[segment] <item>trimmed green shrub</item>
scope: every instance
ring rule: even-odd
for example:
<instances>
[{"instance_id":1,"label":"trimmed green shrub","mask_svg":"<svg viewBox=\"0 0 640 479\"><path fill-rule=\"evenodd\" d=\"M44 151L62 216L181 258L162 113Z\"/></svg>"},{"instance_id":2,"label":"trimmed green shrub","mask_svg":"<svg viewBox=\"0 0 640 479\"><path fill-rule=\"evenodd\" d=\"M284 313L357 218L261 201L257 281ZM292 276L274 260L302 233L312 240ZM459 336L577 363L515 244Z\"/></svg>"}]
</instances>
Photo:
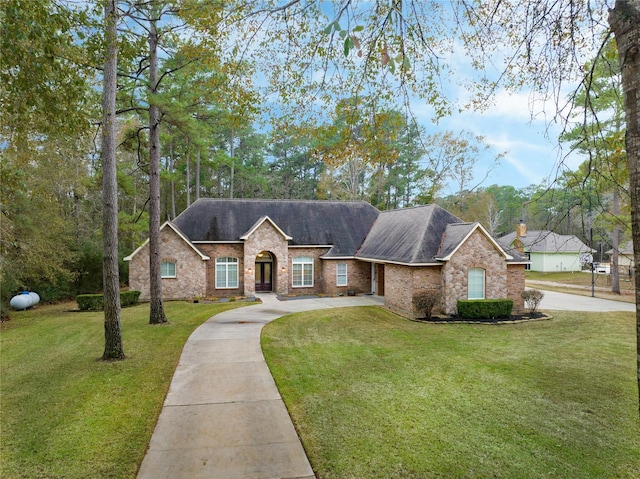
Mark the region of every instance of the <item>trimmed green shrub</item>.
<instances>
[{"instance_id":1,"label":"trimmed green shrub","mask_svg":"<svg viewBox=\"0 0 640 479\"><path fill-rule=\"evenodd\" d=\"M121 306L124 307L136 304L141 293L140 291L131 290L129 291L125 291L120 293Z\"/></svg>"},{"instance_id":2,"label":"trimmed green shrub","mask_svg":"<svg viewBox=\"0 0 640 479\"><path fill-rule=\"evenodd\" d=\"M485 319L506 318L510 317L513 307L513 301L509 299L486 299L482 300L458 300L457 305L458 315L463 318L468 319Z\"/></svg>"},{"instance_id":3,"label":"trimmed green shrub","mask_svg":"<svg viewBox=\"0 0 640 479\"><path fill-rule=\"evenodd\" d=\"M78 304L79 309L83 311L94 311L103 310L103 294L84 294L82 295L77 295L76 300Z\"/></svg>"},{"instance_id":4,"label":"trimmed green shrub","mask_svg":"<svg viewBox=\"0 0 640 479\"><path fill-rule=\"evenodd\" d=\"M83 294L76 297L79 309L83 311L99 311L104 309L104 300L102 294ZM136 304L140 295L140 291L124 291L120 293L121 307L124 307Z\"/></svg>"}]
</instances>

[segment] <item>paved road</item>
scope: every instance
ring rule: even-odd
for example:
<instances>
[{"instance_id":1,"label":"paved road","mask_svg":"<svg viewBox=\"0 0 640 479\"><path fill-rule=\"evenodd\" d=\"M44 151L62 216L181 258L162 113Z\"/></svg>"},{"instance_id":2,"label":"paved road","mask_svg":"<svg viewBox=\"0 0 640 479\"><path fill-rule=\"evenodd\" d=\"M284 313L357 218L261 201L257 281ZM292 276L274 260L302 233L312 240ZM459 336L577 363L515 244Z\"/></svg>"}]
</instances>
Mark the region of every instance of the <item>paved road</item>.
<instances>
[{"instance_id":1,"label":"paved road","mask_svg":"<svg viewBox=\"0 0 640 479\"><path fill-rule=\"evenodd\" d=\"M543 290L544 295L539 309L544 310L555 310L595 312L628 311L635 312L636 308L635 304L624 302L571 294Z\"/></svg>"}]
</instances>

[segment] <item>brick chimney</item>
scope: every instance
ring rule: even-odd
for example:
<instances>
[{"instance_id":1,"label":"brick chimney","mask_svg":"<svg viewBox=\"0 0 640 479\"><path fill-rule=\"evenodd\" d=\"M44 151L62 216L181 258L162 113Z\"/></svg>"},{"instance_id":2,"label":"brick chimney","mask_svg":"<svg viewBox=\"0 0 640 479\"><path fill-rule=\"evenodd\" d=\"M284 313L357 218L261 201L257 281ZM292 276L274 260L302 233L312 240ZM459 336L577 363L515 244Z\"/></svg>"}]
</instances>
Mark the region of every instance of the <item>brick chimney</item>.
<instances>
[{"instance_id":1,"label":"brick chimney","mask_svg":"<svg viewBox=\"0 0 640 479\"><path fill-rule=\"evenodd\" d=\"M518 238L522 237L526 237L527 233L527 231L526 224L521 220L519 224L516 225L516 237Z\"/></svg>"}]
</instances>

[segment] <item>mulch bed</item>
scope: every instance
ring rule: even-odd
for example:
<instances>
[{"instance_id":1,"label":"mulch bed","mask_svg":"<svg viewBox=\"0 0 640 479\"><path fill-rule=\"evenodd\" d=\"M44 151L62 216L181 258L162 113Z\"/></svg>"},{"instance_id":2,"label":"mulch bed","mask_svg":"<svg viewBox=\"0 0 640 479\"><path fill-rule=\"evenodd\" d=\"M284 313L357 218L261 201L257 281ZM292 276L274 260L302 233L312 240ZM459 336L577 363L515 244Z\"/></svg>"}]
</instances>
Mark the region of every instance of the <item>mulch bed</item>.
<instances>
[{"instance_id":1,"label":"mulch bed","mask_svg":"<svg viewBox=\"0 0 640 479\"><path fill-rule=\"evenodd\" d=\"M510 324L533 321L546 320L552 319L552 317L544 313L536 312L516 315L512 315L508 318L490 318L470 319L457 316L434 315L432 318L422 318L412 319L412 321L418 322L440 324L452 323L469 324Z\"/></svg>"}]
</instances>

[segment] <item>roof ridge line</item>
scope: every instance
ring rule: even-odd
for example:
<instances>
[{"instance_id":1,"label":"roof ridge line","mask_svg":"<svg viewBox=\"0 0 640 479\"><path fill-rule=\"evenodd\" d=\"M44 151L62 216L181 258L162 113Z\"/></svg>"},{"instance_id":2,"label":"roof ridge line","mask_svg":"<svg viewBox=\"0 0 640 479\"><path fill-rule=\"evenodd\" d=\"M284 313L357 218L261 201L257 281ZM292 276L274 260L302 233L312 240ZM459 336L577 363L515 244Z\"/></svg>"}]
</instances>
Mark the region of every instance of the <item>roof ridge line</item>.
<instances>
[{"instance_id":1,"label":"roof ridge line","mask_svg":"<svg viewBox=\"0 0 640 479\"><path fill-rule=\"evenodd\" d=\"M427 219L422 226L422 229L420 233L420 241L415 244L412 249L411 261L414 262L418 259L422 250L422 246L424 243L431 225L435 209L436 208L432 208L428 215ZM432 206L430 205L424 205L427 206Z\"/></svg>"}]
</instances>

